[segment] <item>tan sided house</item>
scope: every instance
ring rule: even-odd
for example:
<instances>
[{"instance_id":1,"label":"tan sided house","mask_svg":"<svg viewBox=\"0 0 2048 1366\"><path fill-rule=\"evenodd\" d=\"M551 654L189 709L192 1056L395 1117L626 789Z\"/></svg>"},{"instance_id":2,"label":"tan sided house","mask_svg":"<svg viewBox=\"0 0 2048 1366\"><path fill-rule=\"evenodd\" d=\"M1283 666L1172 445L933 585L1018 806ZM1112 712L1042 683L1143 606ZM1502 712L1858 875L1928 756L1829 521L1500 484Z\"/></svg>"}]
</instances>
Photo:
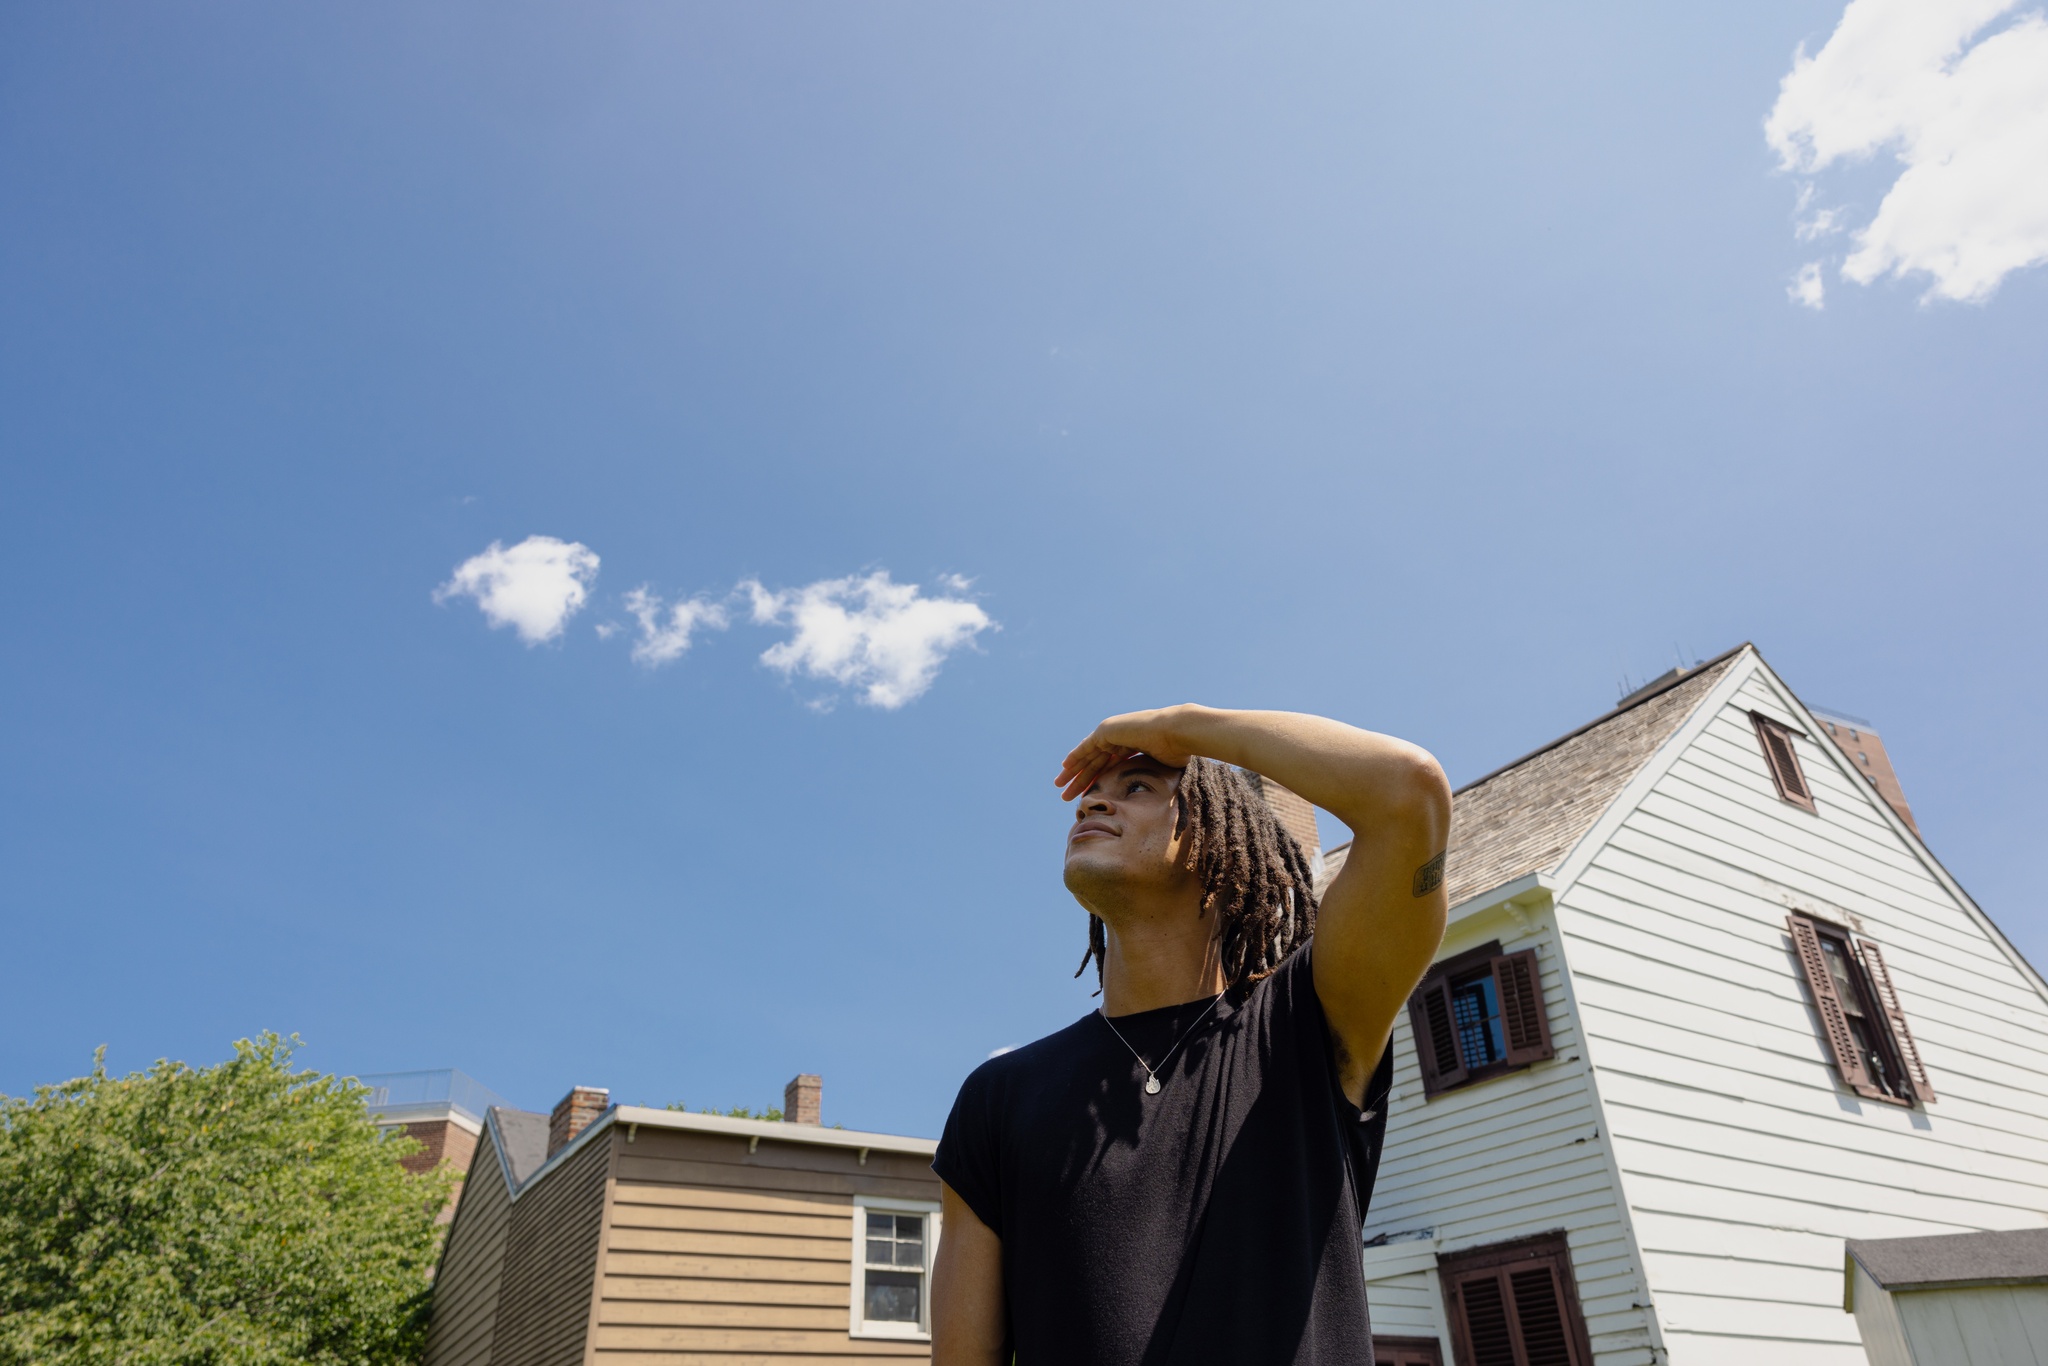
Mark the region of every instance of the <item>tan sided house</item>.
<instances>
[{"instance_id":1,"label":"tan sided house","mask_svg":"<svg viewBox=\"0 0 2048 1366\"><path fill-rule=\"evenodd\" d=\"M819 1122L819 1078L803 1075L785 1093L790 1122L759 1121L610 1104L606 1091L576 1087L549 1117L502 1108L489 1110L438 1273L426 1366L554 1366L602 1362L631 1366L701 1363L929 1361L929 1280L939 1229L939 1181L930 1169L934 1140L824 1128Z\"/></svg>"}]
</instances>

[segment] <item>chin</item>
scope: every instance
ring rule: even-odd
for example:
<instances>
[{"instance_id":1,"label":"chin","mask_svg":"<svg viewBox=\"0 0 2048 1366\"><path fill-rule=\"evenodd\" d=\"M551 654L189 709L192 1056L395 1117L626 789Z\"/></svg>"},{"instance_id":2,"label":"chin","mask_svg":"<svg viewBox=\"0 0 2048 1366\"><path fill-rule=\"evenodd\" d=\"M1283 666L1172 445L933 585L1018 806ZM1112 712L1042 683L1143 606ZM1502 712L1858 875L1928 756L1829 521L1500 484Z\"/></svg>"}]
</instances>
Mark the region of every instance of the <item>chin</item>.
<instances>
[{"instance_id":1,"label":"chin","mask_svg":"<svg viewBox=\"0 0 2048 1366\"><path fill-rule=\"evenodd\" d=\"M1103 893L1137 880L1135 872L1115 850L1084 845L1068 849L1064 865L1064 882L1068 890L1087 906Z\"/></svg>"}]
</instances>

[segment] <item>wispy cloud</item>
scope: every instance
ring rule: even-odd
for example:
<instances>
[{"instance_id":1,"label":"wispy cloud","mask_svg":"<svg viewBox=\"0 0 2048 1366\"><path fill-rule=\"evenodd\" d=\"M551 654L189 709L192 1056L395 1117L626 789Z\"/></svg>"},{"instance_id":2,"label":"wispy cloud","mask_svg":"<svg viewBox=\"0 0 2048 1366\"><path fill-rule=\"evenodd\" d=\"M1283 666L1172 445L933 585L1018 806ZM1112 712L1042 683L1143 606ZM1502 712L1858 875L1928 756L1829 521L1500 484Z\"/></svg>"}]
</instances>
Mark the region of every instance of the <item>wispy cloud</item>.
<instances>
[{"instance_id":1,"label":"wispy cloud","mask_svg":"<svg viewBox=\"0 0 2048 1366\"><path fill-rule=\"evenodd\" d=\"M693 633L698 629L724 629L730 621L724 606L700 596L667 604L644 585L627 592L623 606L639 623L640 635L632 651L634 661L652 668L671 662L681 657L690 647ZM601 636L612 634L600 629Z\"/></svg>"},{"instance_id":2,"label":"wispy cloud","mask_svg":"<svg viewBox=\"0 0 2048 1366\"><path fill-rule=\"evenodd\" d=\"M819 581L797 589L771 592L752 579L740 585L751 601L751 616L757 624L789 624L793 636L763 652L762 661L787 676L804 675L858 690L862 703L886 709L900 708L928 690L947 656L995 625L987 613L967 596L969 581L954 576L942 579L940 596L925 596L919 584L895 584L885 569L867 575Z\"/></svg>"},{"instance_id":3,"label":"wispy cloud","mask_svg":"<svg viewBox=\"0 0 2048 1366\"><path fill-rule=\"evenodd\" d=\"M1801 267L1787 290L1788 295L1793 301L1818 311L1824 307L1824 285L1821 262L1808 262Z\"/></svg>"},{"instance_id":4,"label":"wispy cloud","mask_svg":"<svg viewBox=\"0 0 2048 1366\"><path fill-rule=\"evenodd\" d=\"M1815 56L1800 48L1764 128L1785 169L1807 175L1891 152L1902 167L1870 222L1855 233L1840 274L1855 284L1921 272L1933 280L1927 297L1982 302L2013 272L2048 260L2048 22L2032 11L1993 28L2017 9L2019 0L1851 0L1832 35ZM1838 226L1840 209L1823 209L1801 220L1801 240L1817 238ZM1795 285L1794 299L1819 307L1818 277L1810 299Z\"/></svg>"},{"instance_id":5,"label":"wispy cloud","mask_svg":"<svg viewBox=\"0 0 2048 1366\"><path fill-rule=\"evenodd\" d=\"M599 557L585 545L546 536L532 536L508 548L495 541L483 552L463 562L433 596L437 604L459 597L474 598L492 628L512 626L530 647L559 637L569 619L584 606L600 565Z\"/></svg>"},{"instance_id":6,"label":"wispy cloud","mask_svg":"<svg viewBox=\"0 0 2048 1366\"><path fill-rule=\"evenodd\" d=\"M885 569L826 581L772 591L753 578L743 581L721 599L704 593L669 602L644 583L616 601L638 626L630 657L642 666L657 668L682 658L705 631L726 630L742 600L753 624L790 629L789 638L766 649L760 659L786 677L805 676L856 691L860 702L892 711L927 693L948 656L998 625L969 595L970 581L946 575L929 594L920 584L896 584ZM508 548L498 542L461 564L433 596L438 603L460 596L474 599L492 626L512 626L530 646L559 638L569 619L585 606L601 561L587 545L535 535ZM631 629L616 620L598 622L594 632L604 641ZM829 696L812 704L829 708Z\"/></svg>"}]
</instances>

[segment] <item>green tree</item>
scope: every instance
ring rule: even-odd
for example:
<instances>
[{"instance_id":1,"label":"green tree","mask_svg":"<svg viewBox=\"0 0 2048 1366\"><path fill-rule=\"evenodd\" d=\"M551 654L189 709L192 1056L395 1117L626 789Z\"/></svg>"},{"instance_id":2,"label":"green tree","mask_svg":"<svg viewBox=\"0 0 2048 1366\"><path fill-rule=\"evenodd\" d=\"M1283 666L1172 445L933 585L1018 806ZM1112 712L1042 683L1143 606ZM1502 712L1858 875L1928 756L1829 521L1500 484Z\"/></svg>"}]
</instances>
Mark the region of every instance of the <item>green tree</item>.
<instances>
[{"instance_id":1,"label":"green tree","mask_svg":"<svg viewBox=\"0 0 2048 1366\"><path fill-rule=\"evenodd\" d=\"M703 1107L697 1112L707 1115L778 1122L784 1119L784 1113L775 1106L762 1111L757 1111L741 1106L721 1110L714 1107ZM667 1111L688 1112L689 1108L685 1102L677 1101L664 1106Z\"/></svg>"},{"instance_id":2,"label":"green tree","mask_svg":"<svg viewBox=\"0 0 2048 1366\"><path fill-rule=\"evenodd\" d=\"M102 1049L89 1076L38 1089L32 1098L0 1097L0 1366L268 1366L272 1363L370 1366L419 1360L439 1233L434 1221L452 1189L448 1172L412 1176L398 1162L418 1144L381 1135L366 1115L363 1086L291 1066L293 1041L267 1034L237 1043L233 1059L201 1070L168 1061L121 1078L106 1075Z\"/></svg>"}]
</instances>

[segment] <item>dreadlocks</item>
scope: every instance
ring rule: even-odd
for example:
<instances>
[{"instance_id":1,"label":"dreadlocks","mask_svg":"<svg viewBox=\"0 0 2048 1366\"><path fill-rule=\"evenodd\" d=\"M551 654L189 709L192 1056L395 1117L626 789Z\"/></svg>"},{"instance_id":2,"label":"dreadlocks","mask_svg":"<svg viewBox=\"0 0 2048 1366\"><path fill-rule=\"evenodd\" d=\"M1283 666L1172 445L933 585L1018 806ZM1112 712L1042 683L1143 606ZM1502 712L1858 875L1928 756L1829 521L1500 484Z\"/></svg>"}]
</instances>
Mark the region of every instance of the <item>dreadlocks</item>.
<instances>
[{"instance_id":1,"label":"dreadlocks","mask_svg":"<svg viewBox=\"0 0 2048 1366\"><path fill-rule=\"evenodd\" d=\"M1241 769L1195 757L1180 775L1176 795L1176 833L1186 836L1184 867L1196 874L1203 888L1201 915L1219 914L1221 963L1228 989L1255 982L1276 970L1286 955L1313 935L1317 904L1309 864L1297 840L1277 821L1255 779ZM1093 960L1100 983L1106 954L1105 922L1090 914L1088 950L1075 974L1077 978Z\"/></svg>"}]
</instances>

